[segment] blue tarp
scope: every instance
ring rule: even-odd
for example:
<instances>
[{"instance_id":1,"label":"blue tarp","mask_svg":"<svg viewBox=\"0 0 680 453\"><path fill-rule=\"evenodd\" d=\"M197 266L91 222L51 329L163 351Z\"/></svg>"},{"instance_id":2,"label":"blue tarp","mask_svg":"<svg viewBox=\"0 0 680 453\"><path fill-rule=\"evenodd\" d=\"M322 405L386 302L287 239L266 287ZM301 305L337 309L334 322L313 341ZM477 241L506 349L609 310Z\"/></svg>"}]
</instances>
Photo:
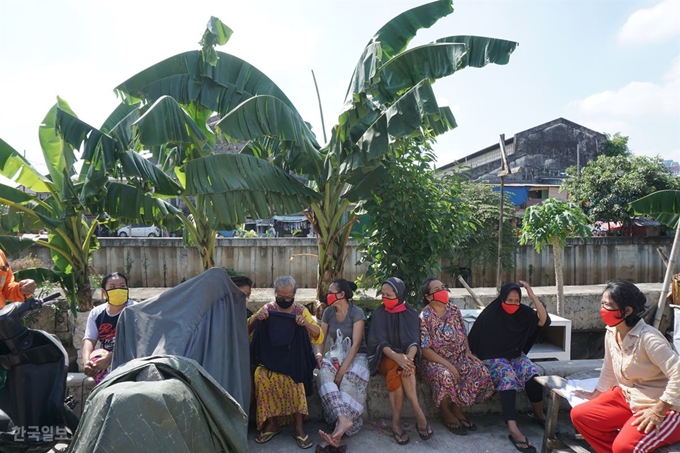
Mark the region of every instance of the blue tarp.
<instances>
[{"instance_id":1,"label":"blue tarp","mask_svg":"<svg viewBox=\"0 0 680 453\"><path fill-rule=\"evenodd\" d=\"M526 201L528 197L529 187L516 187L504 187L504 191L507 197L509 195L514 205L518 206L522 204ZM500 192L500 186L494 186L492 191Z\"/></svg>"}]
</instances>

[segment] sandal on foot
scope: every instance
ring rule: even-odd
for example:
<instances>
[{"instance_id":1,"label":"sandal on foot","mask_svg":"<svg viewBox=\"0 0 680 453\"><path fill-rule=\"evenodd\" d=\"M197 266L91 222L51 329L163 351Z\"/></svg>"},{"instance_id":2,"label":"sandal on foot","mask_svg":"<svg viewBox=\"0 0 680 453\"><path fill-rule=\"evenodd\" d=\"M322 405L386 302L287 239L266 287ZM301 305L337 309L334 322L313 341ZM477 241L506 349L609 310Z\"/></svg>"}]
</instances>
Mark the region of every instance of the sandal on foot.
<instances>
[{"instance_id":1,"label":"sandal on foot","mask_svg":"<svg viewBox=\"0 0 680 453\"><path fill-rule=\"evenodd\" d=\"M422 440L426 440L430 439L433 435L434 434L432 430L429 425L430 424L426 424L426 427L421 429L416 424L417 431L419 435Z\"/></svg>"},{"instance_id":2,"label":"sandal on foot","mask_svg":"<svg viewBox=\"0 0 680 453\"><path fill-rule=\"evenodd\" d=\"M394 440L400 445L404 445L408 444L410 440L409 438L403 430L401 433L399 433L393 430L392 432Z\"/></svg>"},{"instance_id":3,"label":"sandal on foot","mask_svg":"<svg viewBox=\"0 0 680 453\"><path fill-rule=\"evenodd\" d=\"M536 449L533 445L529 445L529 441L526 437L522 440L515 441L512 437L512 435L508 435L508 437L511 442L518 451L525 453L536 453ZM520 447L519 444L523 444L528 445L525 447Z\"/></svg>"},{"instance_id":4,"label":"sandal on foot","mask_svg":"<svg viewBox=\"0 0 680 453\"><path fill-rule=\"evenodd\" d=\"M293 435L296 441L299 448L303 449L307 449L313 447L313 443L309 437L308 433L307 435L303 436L305 437Z\"/></svg>"},{"instance_id":5,"label":"sandal on foot","mask_svg":"<svg viewBox=\"0 0 680 453\"><path fill-rule=\"evenodd\" d=\"M453 422L444 422L445 427L452 433L458 435L467 435L468 431L461 425L455 426Z\"/></svg>"},{"instance_id":6,"label":"sandal on foot","mask_svg":"<svg viewBox=\"0 0 680 453\"><path fill-rule=\"evenodd\" d=\"M460 418L459 420L460 422L462 427L468 431L477 431L478 428L474 422L472 422L466 418Z\"/></svg>"},{"instance_id":7,"label":"sandal on foot","mask_svg":"<svg viewBox=\"0 0 680 453\"><path fill-rule=\"evenodd\" d=\"M255 437L255 442L259 444L263 444L266 443L272 439L273 437L281 432L280 428L279 430L275 431L267 432L260 432L256 438Z\"/></svg>"}]
</instances>

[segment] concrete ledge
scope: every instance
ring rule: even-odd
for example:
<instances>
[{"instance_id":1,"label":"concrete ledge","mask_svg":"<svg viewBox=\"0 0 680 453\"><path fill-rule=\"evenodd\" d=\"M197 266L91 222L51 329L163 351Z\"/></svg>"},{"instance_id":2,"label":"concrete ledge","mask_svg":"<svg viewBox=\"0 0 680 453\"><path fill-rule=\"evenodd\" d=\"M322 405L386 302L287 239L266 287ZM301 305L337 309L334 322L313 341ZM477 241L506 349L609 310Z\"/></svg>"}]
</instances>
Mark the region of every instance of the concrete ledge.
<instances>
[{"instance_id":1,"label":"concrete ledge","mask_svg":"<svg viewBox=\"0 0 680 453\"><path fill-rule=\"evenodd\" d=\"M84 373L68 373L66 396L73 396L77 404L73 410L75 414L79 417L81 416L86 401L95 385L94 379L85 375Z\"/></svg>"}]
</instances>

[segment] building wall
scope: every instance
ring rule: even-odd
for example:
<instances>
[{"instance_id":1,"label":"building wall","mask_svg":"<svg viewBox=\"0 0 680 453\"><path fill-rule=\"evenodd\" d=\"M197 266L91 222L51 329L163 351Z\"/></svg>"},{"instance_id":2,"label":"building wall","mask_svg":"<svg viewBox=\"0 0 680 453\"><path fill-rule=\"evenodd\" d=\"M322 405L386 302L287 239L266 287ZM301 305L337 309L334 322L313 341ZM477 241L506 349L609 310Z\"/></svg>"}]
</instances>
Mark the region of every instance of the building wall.
<instances>
[{"instance_id":1,"label":"building wall","mask_svg":"<svg viewBox=\"0 0 680 453\"><path fill-rule=\"evenodd\" d=\"M669 256L672 244L671 237L598 237L584 241L577 239L569 240L563 252L564 285L580 285L601 284L613 278L627 279L636 282L663 282L664 269L656 248L661 247ZM199 255L194 247L184 247L182 239L168 238L100 238L101 247L93 256L92 264L95 272L102 275L115 271L128 272L132 287L172 287L202 272ZM216 252L216 265L235 270L252 278L256 287L271 287L275 278L280 275L291 274L301 287L316 287L317 277L316 240L308 238L287 238L227 239L217 239ZM537 286L555 285L552 249L548 246L538 255L531 246L519 247L516 256L516 269L503 275L503 281L526 280ZM495 287L495 263L486 268L471 268L471 285L477 287ZM359 255L352 244L343 277L353 281L365 271L365 266L356 266ZM45 247L35 246L22 254L32 253L49 263L49 252ZM439 277L448 285L455 286L455 275L444 274ZM675 272L680 272L680 264Z\"/></svg>"}]
</instances>

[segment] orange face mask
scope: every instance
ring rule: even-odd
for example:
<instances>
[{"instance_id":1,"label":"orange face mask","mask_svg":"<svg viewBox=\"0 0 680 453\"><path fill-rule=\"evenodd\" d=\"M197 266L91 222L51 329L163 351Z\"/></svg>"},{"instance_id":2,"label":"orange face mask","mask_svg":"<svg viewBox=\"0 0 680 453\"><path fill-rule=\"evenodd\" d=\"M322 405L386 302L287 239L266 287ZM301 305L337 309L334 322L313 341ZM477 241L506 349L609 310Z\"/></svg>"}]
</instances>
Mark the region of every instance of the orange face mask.
<instances>
[{"instance_id":1,"label":"orange face mask","mask_svg":"<svg viewBox=\"0 0 680 453\"><path fill-rule=\"evenodd\" d=\"M382 301L386 308L390 310L394 309L397 305L398 305L399 301L397 298L391 299L384 297L382 297Z\"/></svg>"}]
</instances>

